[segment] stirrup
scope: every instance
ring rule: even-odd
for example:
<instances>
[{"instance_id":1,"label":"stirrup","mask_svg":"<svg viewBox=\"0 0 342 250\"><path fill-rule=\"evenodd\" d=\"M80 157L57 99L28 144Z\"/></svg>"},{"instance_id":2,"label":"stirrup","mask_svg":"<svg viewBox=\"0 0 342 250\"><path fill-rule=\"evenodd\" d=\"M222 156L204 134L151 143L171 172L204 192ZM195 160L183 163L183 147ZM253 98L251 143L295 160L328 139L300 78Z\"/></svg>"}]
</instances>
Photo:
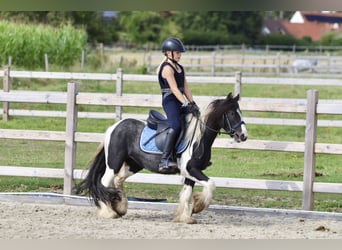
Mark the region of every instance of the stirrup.
<instances>
[{"instance_id":1,"label":"stirrup","mask_svg":"<svg viewBox=\"0 0 342 250\"><path fill-rule=\"evenodd\" d=\"M167 159L168 160L162 160L159 164L158 169L160 173L174 173L178 171L177 162Z\"/></svg>"},{"instance_id":2,"label":"stirrup","mask_svg":"<svg viewBox=\"0 0 342 250\"><path fill-rule=\"evenodd\" d=\"M165 174L175 174L180 172L180 171L177 166L177 165L173 166L165 166L159 167L158 171L160 172L158 173Z\"/></svg>"},{"instance_id":3,"label":"stirrup","mask_svg":"<svg viewBox=\"0 0 342 250\"><path fill-rule=\"evenodd\" d=\"M164 160L160 162L159 165L159 169L162 168L177 167L178 165L176 161L168 160Z\"/></svg>"}]
</instances>

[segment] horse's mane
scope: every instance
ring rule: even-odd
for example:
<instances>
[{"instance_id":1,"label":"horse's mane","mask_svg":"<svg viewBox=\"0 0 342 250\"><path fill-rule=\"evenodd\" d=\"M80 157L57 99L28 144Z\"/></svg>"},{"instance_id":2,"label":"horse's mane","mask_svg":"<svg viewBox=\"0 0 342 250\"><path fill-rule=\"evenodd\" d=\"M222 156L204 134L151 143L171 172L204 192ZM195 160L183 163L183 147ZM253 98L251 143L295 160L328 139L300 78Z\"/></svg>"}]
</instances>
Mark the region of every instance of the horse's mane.
<instances>
[{"instance_id":1,"label":"horse's mane","mask_svg":"<svg viewBox=\"0 0 342 250\"><path fill-rule=\"evenodd\" d=\"M238 108L238 102L239 96L235 97L234 98L230 92L227 97L228 98L222 99L217 99L211 102L208 106L207 111L205 115L204 121L208 123L208 120L213 121L217 121L221 118L223 113L227 112L229 110Z\"/></svg>"},{"instance_id":2,"label":"horse's mane","mask_svg":"<svg viewBox=\"0 0 342 250\"><path fill-rule=\"evenodd\" d=\"M192 114L187 114L185 118L187 125L187 127L185 137L186 141L191 141L189 140L198 141L200 137L201 138L202 135L204 130L204 124L200 121L202 121L202 117L198 117L200 118L198 119Z\"/></svg>"},{"instance_id":3,"label":"horse's mane","mask_svg":"<svg viewBox=\"0 0 342 250\"><path fill-rule=\"evenodd\" d=\"M207 124L208 120L213 121L217 121L222 118L222 114L233 108L238 105L237 101L239 98L239 96L233 97L231 93L229 93L226 99L218 99L211 101L205 110L201 109L201 116L199 120L195 119L195 118L192 114L188 114L185 119L189 122L187 131L185 137L189 139L193 138L194 142L199 142L204 133L206 124Z\"/></svg>"}]
</instances>

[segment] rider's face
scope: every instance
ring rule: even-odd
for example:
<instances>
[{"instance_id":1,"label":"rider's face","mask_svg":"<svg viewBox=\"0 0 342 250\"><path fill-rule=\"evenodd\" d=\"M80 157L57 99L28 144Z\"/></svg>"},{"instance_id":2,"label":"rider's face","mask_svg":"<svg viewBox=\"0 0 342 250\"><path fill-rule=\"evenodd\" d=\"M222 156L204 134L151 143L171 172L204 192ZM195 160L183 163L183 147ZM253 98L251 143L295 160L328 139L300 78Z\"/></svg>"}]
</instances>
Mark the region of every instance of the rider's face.
<instances>
[{"instance_id":1,"label":"rider's face","mask_svg":"<svg viewBox=\"0 0 342 250\"><path fill-rule=\"evenodd\" d=\"M178 62L181 58L181 55L182 53L178 51L173 51L173 59ZM167 54L169 58L172 58L172 51L167 51Z\"/></svg>"}]
</instances>

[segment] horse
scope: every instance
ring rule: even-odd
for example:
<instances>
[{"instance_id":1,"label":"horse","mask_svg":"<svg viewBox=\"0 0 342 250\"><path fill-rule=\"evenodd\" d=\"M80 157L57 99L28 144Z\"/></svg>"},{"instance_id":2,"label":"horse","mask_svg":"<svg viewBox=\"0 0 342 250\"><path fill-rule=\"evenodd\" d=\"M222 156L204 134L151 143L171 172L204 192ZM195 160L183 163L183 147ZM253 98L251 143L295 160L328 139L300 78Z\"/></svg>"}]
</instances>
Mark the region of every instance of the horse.
<instances>
[{"instance_id":1,"label":"horse","mask_svg":"<svg viewBox=\"0 0 342 250\"><path fill-rule=\"evenodd\" d=\"M216 187L214 181L204 174L203 170L211 165L211 147L218 134L226 134L230 136L237 142L247 141L248 135L246 125L243 119L239 104L239 94L234 96L230 92L225 98L213 100L201 114L196 116L192 112L185 115L186 130L184 134L184 141L188 142L183 152L177 154L178 173L184 177L183 187L179 194L179 202L173 217L173 221L191 224L198 223L191 215L201 212L209 207ZM89 167L88 174L76 187L76 194L86 193L92 199L97 208L97 216L107 218L118 218L123 216L127 213L128 201L124 188L124 182L129 177L143 169L158 173L158 164L161 158L161 154L146 153L141 149L140 140L142 132L146 126L146 122L131 118L127 118L117 122L106 130L104 141L100 145ZM203 186L202 192L192 192L196 183Z\"/></svg>"}]
</instances>

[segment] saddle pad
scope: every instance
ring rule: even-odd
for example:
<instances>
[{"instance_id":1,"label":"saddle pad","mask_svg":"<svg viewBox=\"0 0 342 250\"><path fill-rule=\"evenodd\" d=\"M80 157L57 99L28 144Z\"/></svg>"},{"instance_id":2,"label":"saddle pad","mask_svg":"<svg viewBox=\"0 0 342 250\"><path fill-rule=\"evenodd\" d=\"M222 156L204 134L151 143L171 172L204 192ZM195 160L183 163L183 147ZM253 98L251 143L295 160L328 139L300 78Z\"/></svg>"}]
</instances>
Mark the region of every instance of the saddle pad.
<instances>
[{"instance_id":1,"label":"saddle pad","mask_svg":"<svg viewBox=\"0 0 342 250\"><path fill-rule=\"evenodd\" d=\"M153 137L156 133L157 131L152 129L147 126L146 125L142 132L140 138L140 146L141 150L147 153L162 154L162 151L157 148L156 143L155 136L152 140L151 137ZM183 152L186 148L188 143L184 142L184 140L182 140L179 144L176 149L176 153L179 154ZM149 141L145 146L144 144L148 141Z\"/></svg>"}]
</instances>

